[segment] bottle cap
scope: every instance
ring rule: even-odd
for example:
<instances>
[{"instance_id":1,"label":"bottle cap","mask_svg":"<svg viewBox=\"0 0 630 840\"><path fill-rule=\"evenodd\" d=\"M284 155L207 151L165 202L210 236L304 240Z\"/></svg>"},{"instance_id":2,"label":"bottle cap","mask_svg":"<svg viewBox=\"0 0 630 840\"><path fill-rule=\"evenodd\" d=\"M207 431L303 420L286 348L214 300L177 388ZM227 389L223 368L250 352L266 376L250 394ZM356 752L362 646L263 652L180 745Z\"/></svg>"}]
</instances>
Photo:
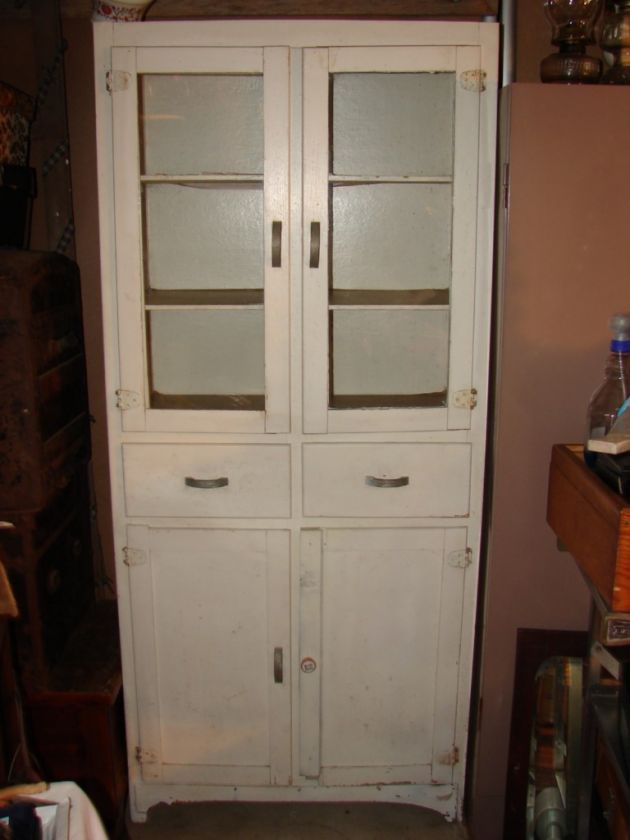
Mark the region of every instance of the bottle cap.
<instances>
[{"instance_id":1,"label":"bottle cap","mask_svg":"<svg viewBox=\"0 0 630 840\"><path fill-rule=\"evenodd\" d=\"M630 313L626 313L616 313L610 318L609 327L613 335L610 346L611 350L617 352L630 352Z\"/></svg>"}]
</instances>

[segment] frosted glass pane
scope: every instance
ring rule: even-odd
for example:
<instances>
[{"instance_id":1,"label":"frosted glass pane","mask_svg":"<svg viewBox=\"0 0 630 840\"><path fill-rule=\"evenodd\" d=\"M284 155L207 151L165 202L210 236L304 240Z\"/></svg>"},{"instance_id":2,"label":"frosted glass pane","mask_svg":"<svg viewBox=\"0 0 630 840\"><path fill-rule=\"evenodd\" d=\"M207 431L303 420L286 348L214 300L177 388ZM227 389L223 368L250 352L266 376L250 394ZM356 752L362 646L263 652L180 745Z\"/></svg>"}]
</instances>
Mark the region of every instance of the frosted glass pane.
<instances>
[{"instance_id":1,"label":"frosted glass pane","mask_svg":"<svg viewBox=\"0 0 630 840\"><path fill-rule=\"evenodd\" d=\"M448 311L362 310L338 310L333 312L333 378L335 395L409 395L441 392L447 389L449 317Z\"/></svg>"},{"instance_id":2,"label":"frosted glass pane","mask_svg":"<svg viewBox=\"0 0 630 840\"><path fill-rule=\"evenodd\" d=\"M221 312L208 310L196 311L187 310L161 311L156 310L149 313L152 375L152 390L167 395L193 395L264 394L264 319L262 310L231 311Z\"/></svg>"},{"instance_id":3,"label":"frosted glass pane","mask_svg":"<svg viewBox=\"0 0 630 840\"><path fill-rule=\"evenodd\" d=\"M332 173L337 174L436 176L450 176L453 170L453 147L455 78L453 73L354 73L333 75L333 106L333 154Z\"/></svg>"},{"instance_id":4,"label":"frosted glass pane","mask_svg":"<svg viewBox=\"0 0 630 840\"><path fill-rule=\"evenodd\" d=\"M263 284L263 190L258 184L149 184L145 189L146 264L149 287L156 289L234 289L261 288Z\"/></svg>"},{"instance_id":5,"label":"frosted glass pane","mask_svg":"<svg viewBox=\"0 0 630 840\"><path fill-rule=\"evenodd\" d=\"M332 282L335 289L411 289L426 288L441 289L450 287L451 250L452 187L448 184L374 184L370 185L340 185L332 188Z\"/></svg>"},{"instance_id":6,"label":"frosted glass pane","mask_svg":"<svg viewBox=\"0 0 630 840\"><path fill-rule=\"evenodd\" d=\"M219 174L224 173L247 174L261 174L263 170L263 82L261 76L233 75L143 75L141 79L141 125L143 132L143 150L144 170L145 174Z\"/></svg>"}]
</instances>

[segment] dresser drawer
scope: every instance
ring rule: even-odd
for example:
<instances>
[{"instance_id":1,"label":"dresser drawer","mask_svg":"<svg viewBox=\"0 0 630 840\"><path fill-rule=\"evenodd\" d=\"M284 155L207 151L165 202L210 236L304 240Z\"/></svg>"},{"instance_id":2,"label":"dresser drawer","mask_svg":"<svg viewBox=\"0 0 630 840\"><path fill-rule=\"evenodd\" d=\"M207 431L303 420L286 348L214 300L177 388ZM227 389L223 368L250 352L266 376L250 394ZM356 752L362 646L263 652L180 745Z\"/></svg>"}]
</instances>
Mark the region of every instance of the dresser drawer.
<instances>
[{"instance_id":1,"label":"dresser drawer","mask_svg":"<svg viewBox=\"0 0 630 840\"><path fill-rule=\"evenodd\" d=\"M466 444L371 444L306 444L303 448L304 478L304 511L306 516L384 516L417 517L464 516L469 512L470 446Z\"/></svg>"},{"instance_id":2,"label":"dresser drawer","mask_svg":"<svg viewBox=\"0 0 630 840\"><path fill-rule=\"evenodd\" d=\"M123 464L127 515L135 516L286 517L290 516L290 451L287 445L266 445L128 444L123 447Z\"/></svg>"}]
</instances>

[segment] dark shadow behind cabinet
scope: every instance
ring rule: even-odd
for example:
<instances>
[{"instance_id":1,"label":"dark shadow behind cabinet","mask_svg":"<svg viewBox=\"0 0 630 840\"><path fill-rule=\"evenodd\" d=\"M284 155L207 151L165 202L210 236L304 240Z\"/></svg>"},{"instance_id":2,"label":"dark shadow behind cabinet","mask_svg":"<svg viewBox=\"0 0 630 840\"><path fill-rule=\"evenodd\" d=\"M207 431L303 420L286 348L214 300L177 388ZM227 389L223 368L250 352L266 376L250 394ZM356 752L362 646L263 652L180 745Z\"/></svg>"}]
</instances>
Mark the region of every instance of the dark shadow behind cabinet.
<instances>
[{"instance_id":1,"label":"dark shadow behind cabinet","mask_svg":"<svg viewBox=\"0 0 630 840\"><path fill-rule=\"evenodd\" d=\"M0 249L0 521L0 551L21 613L12 626L17 675L22 688L28 742L41 774L49 781L71 779L82 786L98 808L107 826L112 830L121 817L126 788L126 765L121 676L115 601L95 602L91 521L91 492L89 476L90 435L79 272L76 263L57 253Z\"/></svg>"},{"instance_id":2,"label":"dark shadow behind cabinet","mask_svg":"<svg viewBox=\"0 0 630 840\"><path fill-rule=\"evenodd\" d=\"M0 515L6 525L0 533L4 559L21 614L16 626L18 665L23 678L30 686L45 687L68 639L94 599L90 521L90 499L87 470L90 452L89 419L82 326L79 270L74 262L56 253L0 249Z\"/></svg>"}]
</instances>

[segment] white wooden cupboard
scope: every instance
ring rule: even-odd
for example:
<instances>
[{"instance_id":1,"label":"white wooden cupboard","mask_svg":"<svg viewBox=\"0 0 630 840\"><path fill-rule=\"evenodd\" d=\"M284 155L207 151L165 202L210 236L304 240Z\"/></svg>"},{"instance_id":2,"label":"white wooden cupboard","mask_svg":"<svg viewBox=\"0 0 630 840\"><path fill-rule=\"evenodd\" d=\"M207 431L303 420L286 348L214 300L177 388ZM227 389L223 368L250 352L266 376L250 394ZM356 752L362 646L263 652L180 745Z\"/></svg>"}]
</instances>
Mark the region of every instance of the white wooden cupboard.
<instances>
[{"instance_id":1,"label":"white wooden cupboard","mask_svg":"<svg viewBox=\"0 0 630 840\"><path fill-rule=\"evenodd\" d=\"M140 820L155 802L191 799L308 800L389 800L427 805L452 818L461 814L481 518L486 415L498 34L494 23L279 21L95 24L100 216L110 453L133 817Z\"/></svg>"}]
</instances>

